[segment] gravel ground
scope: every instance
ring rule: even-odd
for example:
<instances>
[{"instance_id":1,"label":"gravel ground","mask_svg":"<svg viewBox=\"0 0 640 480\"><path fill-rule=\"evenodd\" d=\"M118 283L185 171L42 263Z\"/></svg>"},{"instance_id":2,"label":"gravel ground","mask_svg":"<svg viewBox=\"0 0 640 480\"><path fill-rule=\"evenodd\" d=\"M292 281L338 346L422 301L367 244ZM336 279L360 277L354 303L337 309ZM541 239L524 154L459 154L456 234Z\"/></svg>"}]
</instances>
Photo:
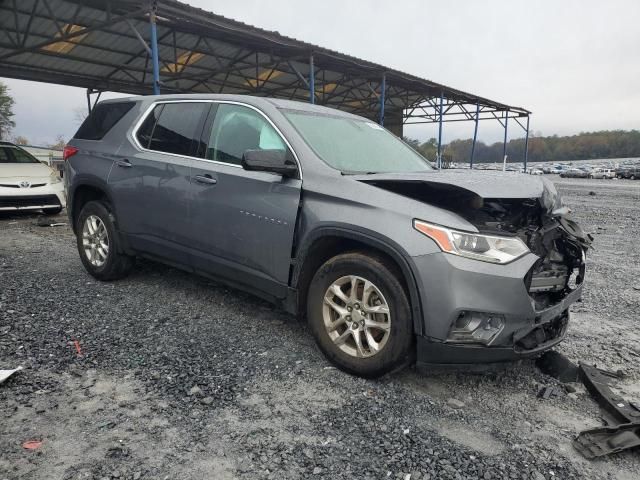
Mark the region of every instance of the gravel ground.
<instances>
[{"instance_id":1,"label":"gravel ground","mask_svg":"<svg viewBox=\"0 0 640 480\"><path fill-rule=\"evenodd\" d=\"M410 370L374 382L352 377L331 368L315 347L310 334L292 317L251 296L165 266L141 261L132 277L113 283L98 283L82 269L69 227L39 227L33 214L0 217L0 368L25 367L0 387L0 479L222 479L303 478L502 479L601 478L638 479L640 451L628 452L597 461L587 461L572 449L571 440L581 429L601 425L599 409L580 384L573 384L575 392L544 400L536 397L540 386L559 385L556 380L541 373L532 362L524 362L487 374L418 372ZM576 361L585 360L627 374L619 386L624 397L640 399L640 347L636 316L640 310L640 182L556 178L557 184L582 225L595 234L595 247L588 259L588 281L583 302L575 305L568 339L557 349ZM39 450L22 449L26 440L42 440Z\"/></svg>"}]
</instances>

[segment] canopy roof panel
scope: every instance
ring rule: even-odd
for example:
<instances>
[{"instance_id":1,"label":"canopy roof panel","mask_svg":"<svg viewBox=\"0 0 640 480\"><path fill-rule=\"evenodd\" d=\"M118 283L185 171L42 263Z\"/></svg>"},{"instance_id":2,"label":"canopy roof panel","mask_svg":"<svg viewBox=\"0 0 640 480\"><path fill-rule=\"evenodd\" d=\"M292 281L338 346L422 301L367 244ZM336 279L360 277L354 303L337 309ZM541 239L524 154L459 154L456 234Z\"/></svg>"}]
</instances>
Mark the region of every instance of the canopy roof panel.
<instances>
[{"instance_id":1,"label":"canopy roof panel","mask_svg":"<svg viewBox=\"0 0 640 480\"><path fill-rule=\"evenodd\" d=\"M238 93L309 101L313 90L316 103L377 119L384 103L384 115L388 123L425 123L462 120L515 118L529 116L527 110L488 99L357 58L261 29L172 0L161 0L154 2L127 0L0 0L0 76L76 86L96 91L113 91L147 95L153 91L152 60L150 46L150 19L154 11L156 16L161 89L163 93Z\"/></svg>"}]
</instances>

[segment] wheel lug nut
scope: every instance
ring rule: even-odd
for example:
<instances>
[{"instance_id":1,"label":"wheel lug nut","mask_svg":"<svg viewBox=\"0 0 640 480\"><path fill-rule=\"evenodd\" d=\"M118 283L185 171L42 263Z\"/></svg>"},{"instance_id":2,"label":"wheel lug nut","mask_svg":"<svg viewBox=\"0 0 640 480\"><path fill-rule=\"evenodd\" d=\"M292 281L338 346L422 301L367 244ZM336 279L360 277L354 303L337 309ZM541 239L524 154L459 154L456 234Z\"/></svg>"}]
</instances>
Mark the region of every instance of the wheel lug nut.
<instances>
[{"instance_id":1,"label":"wheel lug nut","mask_svg":"<svg viewBox=\"0 0 640 480\"><path fill-rule=\"evenodd\" d=\"M357 309L360 309L360 305L357 303L353 306Z\"/></svg>"},{"instance_id":2,"label":"wheel lug nut","mask_svg":"<svg viewBox=\"0 0 640 480\"><path fill-rule=\"evenodd\" d=\"M353 310L351 306L347 306L347 311L351 312Z\"/></svg>"},{"instance_id":3,"label":"wheel lug nut","mask_svg":"<svg viewBox=\"0 0 640 480\"><path fill-rule=\"evenodd\" d=\"M349 315L347 315L346 318L347 321L351 321L351 316Z\"/></svg>"}]
</instances>

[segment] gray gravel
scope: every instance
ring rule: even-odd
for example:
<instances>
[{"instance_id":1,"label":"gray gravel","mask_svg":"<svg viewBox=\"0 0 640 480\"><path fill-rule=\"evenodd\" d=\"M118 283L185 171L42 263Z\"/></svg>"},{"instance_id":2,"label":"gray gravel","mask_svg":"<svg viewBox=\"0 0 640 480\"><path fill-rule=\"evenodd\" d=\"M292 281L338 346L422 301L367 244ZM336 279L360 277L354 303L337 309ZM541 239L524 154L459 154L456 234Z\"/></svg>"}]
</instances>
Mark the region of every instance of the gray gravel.
<instances>
[{"instance_id":1,"label":"gray gravel","mask_svg":"<svg viewBox=\"0 0 640 480\"><path fill-rule=\"evenodd\" d=\"M595 462L582 459L571 447L571 440L580 429L600 425L599 409L580 384L563 387L528 361L485 374L406 371L374 382L356 378L332 369L317 350L308 331L293 318L248 295L162 265L141 261L132 277L113 283L98 283L84 271L76 253L73 235L67 227L39 227L33 214L0 217L0 368L26 367L0 387L0 479L188 479L337 478L468 479L636 478L640 467L640 452L630 452ZM581 223L595 234L595 249L588 258L589 283L582 303L576 305L568 338L558 349L575 361L581 359L627 374L619 389L625 397L640 399L639 336L637 325L640 302L640 182L557 179L558 185ZM563 393L545 400L536 396L544 386L558 386ZM31 452L22 448L23 441L43 440L42 447Z\"/></svg>"}]
</instances>

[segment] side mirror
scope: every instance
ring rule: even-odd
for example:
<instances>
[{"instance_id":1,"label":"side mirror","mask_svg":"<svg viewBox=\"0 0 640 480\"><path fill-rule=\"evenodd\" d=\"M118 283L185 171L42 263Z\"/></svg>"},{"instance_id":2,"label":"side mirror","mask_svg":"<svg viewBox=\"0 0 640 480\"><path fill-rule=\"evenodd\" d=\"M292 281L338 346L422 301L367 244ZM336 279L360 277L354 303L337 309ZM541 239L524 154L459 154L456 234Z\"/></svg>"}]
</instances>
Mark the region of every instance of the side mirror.
<instances>
[{"instance_id":1,"label":"side mirror","mask_svg":"<svg viewBox=\"0 0 640 480\"><path fill-rule=\"evenodd\" d=\"M292 155L289 150L283 150L273 149L269 150L265 149L263 150L248 150L244 152L241 164L244 169L250 171L262 171L275 173L287 177L296 177L298 170L297 165Z\"/></svg>"}]
</instances>

